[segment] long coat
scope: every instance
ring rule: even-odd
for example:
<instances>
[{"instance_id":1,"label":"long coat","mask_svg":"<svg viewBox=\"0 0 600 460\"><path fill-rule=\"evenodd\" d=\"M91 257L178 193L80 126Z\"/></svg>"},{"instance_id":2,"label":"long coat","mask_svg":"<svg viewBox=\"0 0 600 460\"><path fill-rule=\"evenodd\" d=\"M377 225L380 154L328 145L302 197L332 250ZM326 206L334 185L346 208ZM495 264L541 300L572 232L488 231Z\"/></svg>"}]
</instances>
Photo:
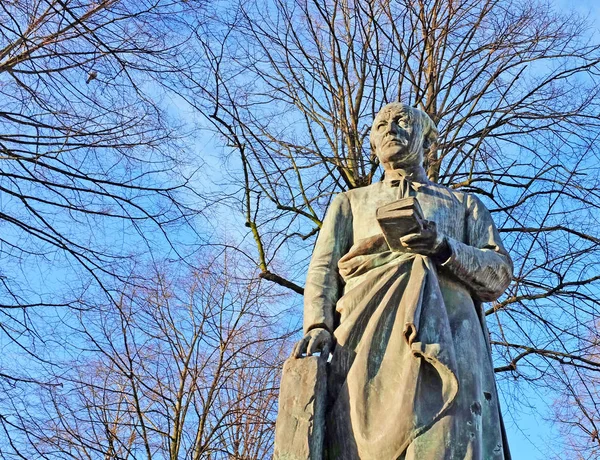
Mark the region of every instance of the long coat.
<instances>
[{"instance_id":1,"label":"long coat","mask_svg":"<svg viewBox=\"0 0 600 460\"><path fill-rule=\"evenodd\" d=\"M385 181L336 195L329 207L312 256L305 289L304 332L323 326L333 332L336 343L328 372L329 404L327 423L327 459L413 460L466 459L481 460L510 458L501 419L482 302L495 300L503 293L512 278L512 263L500 240L497 230L488 211L478 198L432 183L409 183L403 179ZM427 256L389 250L375 216L378 207L407 195L416 196L426 219L436 223L438 232L448 243L452 254L447 260L437 263Z\"/></svg>"}]
</instances>

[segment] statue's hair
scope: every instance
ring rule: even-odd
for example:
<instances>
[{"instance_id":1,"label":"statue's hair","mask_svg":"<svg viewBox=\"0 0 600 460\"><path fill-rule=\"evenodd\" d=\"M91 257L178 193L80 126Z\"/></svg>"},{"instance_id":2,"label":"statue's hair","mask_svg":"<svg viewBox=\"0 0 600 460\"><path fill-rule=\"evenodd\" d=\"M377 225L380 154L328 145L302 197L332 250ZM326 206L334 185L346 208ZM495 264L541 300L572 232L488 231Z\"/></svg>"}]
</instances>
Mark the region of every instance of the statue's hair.
<instances>
[{"instance_id":1,"label":"statue's hair","mask_svg":"<svg viewBox=\"0 0 600 460\"><path fill-rule=\"evenodd\" d=\"M408 114L414 130L418 130L422 133L424 150L428 150L431 145L437 142L439 133L435 124L425 112L417 108L411 107L398 102L392 102L381 108L373 121L372 130L375 125L375 123L380 116L386 113L400 111L404 109L408 109ZM376 156L376 148L371 140L371 155Z\"/></svg>"}]
</instances>

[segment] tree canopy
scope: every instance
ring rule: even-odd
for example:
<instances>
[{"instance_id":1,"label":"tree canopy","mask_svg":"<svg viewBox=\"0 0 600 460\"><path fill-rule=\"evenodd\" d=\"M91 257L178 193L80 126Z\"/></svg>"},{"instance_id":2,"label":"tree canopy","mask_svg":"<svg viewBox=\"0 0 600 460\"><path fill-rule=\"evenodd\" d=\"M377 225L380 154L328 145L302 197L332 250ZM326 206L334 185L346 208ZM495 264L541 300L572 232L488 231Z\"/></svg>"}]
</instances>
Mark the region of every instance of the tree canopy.
<instances>
[{"instance_id":1,"label":"tree canopy","mask_svg":"<svg viewBox=\"0 0 600 460\"><path fill-rule=\"evenodd\" d=\"M126 368L74 359L63 383L57 360L43 351L49 324L78 330L78 347L90 342L100 360L128 354L106 341L123 324L119 341L134 329L136 349L129 363L146 376L142 356L158 347L159 334L181 354L179 323L168 317L165 306L135 299L163 289L162 266L198 264L188 257L201 244L236 252L245 273L235 272L233 287L243 281L254 296L276 294L282 311L298 304L308 260L328 204L335 194L380 180L382 172L369 147L369 130L375 114L386 102L399 101L425 110L436 123L441 136L425 158L429 178L451 188L479 195L490 210L516 266L513 283L502 298L486 307L495 366L506 400L519 411L519 387L547 391L570 448L583 458L595 458L600 447L597 425L599 284L600 130L600 43L588 18L560 9L551 0L251 0L235 2L122 1L15 0L0 7L0 91L4 102L0 115L0 284L1 340L11 355L28 356L58 380L40 380L41 373L2 366L5 396L0 416L7 439L38 445L30 433L40 433L45 422L14 419L30 398L22 388L37 385L54 403L65 396L51 384L64 385L97 408L105 428L121 422L120 412L111 412L110 422L100 404L131 404L126 429L118 435L123 458L134 455L124 439L140 435L147 458L175 458L170 447L158 453L145 430L150 419L131 398L138 388L150 402L162 382L159 373L133 381ZM287 323L265 324L273 311L260 316L260 330L269 337L267 348L257 345L238 365L245 368L257 356L269 356L275 369L282 361L281 348L300 320L299 308ZM45 445L82 434L71 430L81 407L70 398L68 413L48 415L48 420L62 420ZM177 301L174 312L187 311L192 325L223 303L221 294L208 297L201 309ZM220 440L230 446L210 455L260 459L263 453L231 449L238 432ZM273 393L258 393L235 401L252 405L251 415L269 406ZM219 282L210 277L192 275L198 290L174 289L177 293L208 292ZM115 380L97 386L74 374L92 370L105 378L112 371ZM104 436L86 455L117 455ZM224 336L215 325L213 351L219 355ZM157 370L176 357L167 353L151 361ZM256 382L273 379L272 370L260 366ZM192 452L198 445L184 435L180 445ZM210 188L216 163L226 172ZM262 419L251 426L269 431L273 427ZM113 324L113 329L96 328L100 317ZM220 164L211 150L215 146L225 153ZM198 218L200 209L214 217L212 223ZM158 399L173 401L171 394L160 391ZM209 238L198 229L215 227ZM51 449L43 452L47 458L59 458ZM197 355L198 366L211 361ZM166 365L164 377L177 373ZM7 451L16 458L21 446ZM83 459L83 449L70 454Z\"/></svg>"},{"instance_id":2,"label":"tree canopy","mask_svg":"<svg viewBox=\"0 0 600 460\"><path fill-rule=\"evenodd\" d=\"M551 2L510 0L410 1L278 1L245 2L223 16L222 27L208 30L198 39L204 53L205 79L190 85L184 93L221 135L241 164L239 177L245 187L241 205L256 244L256 262L265 278L300 292L305 260L332 195L379 180L382 174L368 145L371 120L383 104L396 100L421 108L437 123L441 136L425 161L431 179L452 188L480 195L491 211L515 264L515 278L506 295L486 309L498 377L547 389L581 415L577 423L583 451L597 442L593 391L590 387L600 366L596 355L599 297L597 212L599 207L598 156L598 77L600 48L585 17L555 8Z\"/></svg>"}]
</instances>

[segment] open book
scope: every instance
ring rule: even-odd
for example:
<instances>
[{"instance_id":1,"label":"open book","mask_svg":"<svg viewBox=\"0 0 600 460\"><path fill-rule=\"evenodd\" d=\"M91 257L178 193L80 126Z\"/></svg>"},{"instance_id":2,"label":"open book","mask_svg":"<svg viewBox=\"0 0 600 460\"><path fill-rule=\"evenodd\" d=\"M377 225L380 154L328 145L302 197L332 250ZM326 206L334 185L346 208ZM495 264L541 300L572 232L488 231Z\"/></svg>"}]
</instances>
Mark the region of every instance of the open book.
<instances>
[{"instance_id":1,"label":"open book","mask_svg":"<svg viewBox=\"0 0 600 460\"><path fill-rule=\"evenodd\" d=\"M376 217L389 247L393 250L398 251L405 251L401 245L400 240L401 237L411 233L418 233L423 230L424 222L423 212L416 198L411 196L397 200L382 206L376 210Z\"/></svg>"}]
</instances>

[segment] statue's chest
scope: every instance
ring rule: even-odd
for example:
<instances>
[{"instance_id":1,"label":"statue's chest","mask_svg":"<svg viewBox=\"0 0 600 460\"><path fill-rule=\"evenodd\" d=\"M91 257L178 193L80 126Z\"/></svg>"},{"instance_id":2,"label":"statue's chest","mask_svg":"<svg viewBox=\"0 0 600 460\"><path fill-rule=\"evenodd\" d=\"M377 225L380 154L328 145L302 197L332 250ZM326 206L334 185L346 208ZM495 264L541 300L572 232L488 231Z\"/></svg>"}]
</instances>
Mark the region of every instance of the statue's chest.
<instances>
[{"instance_id":1,"label":"statue's chest","mask_svg":"<svg viewBox=\"0 0 600 460\"><path fill-rule=\"evenodd\" d=\"M466 237L466 221L465 208L462 203L453 196L449 194L435 194L427 193L431 190L427 190L422 193L417 193L416 196L423 211L425 219L435 222L439 231L459 241L464 242Z\"/></svg>"},{"instance_id":2,"label":"statue's chest","mask_svg":"<svg viewBox=\"0 0 600 460\"><path fill-rule=\"evenodd\" d=\"M421 186L418 190L410 190L409 194L416 197L423 211L425 219L435 222L439 231L459 241L465 241L465 209L462 203L449 190L438 187ZM377 208L400 198L398 188L386 186L381 186L367 191L357 196L352 197L351 201L353 220L353 238L355 242L382 232L376 219L376 212Z\"/></svg>"}]
</instances>

